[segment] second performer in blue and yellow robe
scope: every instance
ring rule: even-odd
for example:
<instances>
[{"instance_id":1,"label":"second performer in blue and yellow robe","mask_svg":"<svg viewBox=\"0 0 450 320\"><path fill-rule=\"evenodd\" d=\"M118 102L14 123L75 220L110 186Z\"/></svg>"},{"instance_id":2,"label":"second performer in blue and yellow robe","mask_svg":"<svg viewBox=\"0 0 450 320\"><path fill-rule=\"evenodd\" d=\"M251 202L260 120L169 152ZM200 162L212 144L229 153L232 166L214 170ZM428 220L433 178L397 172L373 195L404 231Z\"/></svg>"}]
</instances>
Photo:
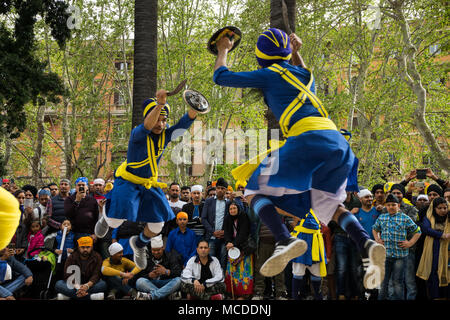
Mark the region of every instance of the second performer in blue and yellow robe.
<instances>
[{"instance_id":1,"label":"second performer in blue and yellow robe","mask_svg":"<svg viewBox=\"0 0 450 320\"><path fill-rule=\"evenodd\" d=\"M128 145L127 160L120 165L115 174L114 188L107 195L106 214L108 218L123 220L155 223L167 221L173 219L174 215L161 188L166 185L158 181L158 166L165 149L170 142L180 136L182 132L190 127L194 120L189 117L187 112L175 125L165 128L160 135L146 129L142 123L132 130ZM150 99L145 102L146 106L155 104L154 99ZM169 109L168 105L161 111L168 115Z\"/></svg>"}]
</instances>

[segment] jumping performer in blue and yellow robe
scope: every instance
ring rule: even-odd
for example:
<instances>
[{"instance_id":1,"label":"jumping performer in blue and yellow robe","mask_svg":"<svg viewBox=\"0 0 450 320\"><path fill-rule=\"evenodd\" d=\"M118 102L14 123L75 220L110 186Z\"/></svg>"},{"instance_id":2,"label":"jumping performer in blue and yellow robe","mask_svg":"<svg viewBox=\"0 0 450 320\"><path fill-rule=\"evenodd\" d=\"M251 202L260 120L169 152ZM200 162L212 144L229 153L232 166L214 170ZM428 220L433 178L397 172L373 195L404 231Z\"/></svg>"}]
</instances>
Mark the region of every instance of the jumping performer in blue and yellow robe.
<instances>
[{"instance_id":1,"label":"jumping performer in blue and yellow robe","mask_svg":"<svg viewBox=\"0 0 450 320\"><path fill-rule=\"evenodd\" d=\"M307 246L304 241L291 237L277 212L294 215L301 218L312 208L319 220L326 224L333 218L344 229L357 244L364 255L368 255L374 268L384 268L385 252L384 247L373 241L355 218L342 204L346 197L346 189L356 186L357 160L344 136L336 127L319 98L315 95L314 78L310 70L306 68L303 61L297 51L302 41L294 34L288 35L279 29L271 28L262 33L258 38L255 53L261 69L248 72L232 72L226 67L227 54L233 44L228 37L221 38L217 43L218 52L213 79L215 83L223 86L245 88L256 88L262 90L265 102L278 120L285 140L271 145L271 149L233 170L232 174L237 181L248 181L245 194L252 208L273 233L277 242L274 253L261 267L260 274L270 277L282 272L288 262L306 251ZM368 269L366 283L375 271Z\"/></svg>"},{"instance_id":2,"label":"jumping performer in blue and yellow robe","mask_svg":"<svg viewBox=\"0 0 450 320\"><path fill-rule=\"evenodd\" d=\"M144 118L144 122L133 129L130 136L127 154L127 160L121 164L115 173L115 180L113 189L106 196L107 200L103 212L102 217L96 225L95 232L98 237L104 237L110 227L115 228L119 227L125 220L137 222L147 222L145 229L141 234L130 238L130 245L134 252L134 260L139 269L144 269L147 261L145 252L145 248L152 238L162 231L164 222L174 219L174 215L162 189L167 185L158 181L158 165L165 149L169 142L182 135L191 125L196 118L197 112L191 108L175 125L169 127L166 122L170 112L170 106L166 103L167 91L159 90L155 98L146 100L142 105Z\"/></svg>"}]
</instances>

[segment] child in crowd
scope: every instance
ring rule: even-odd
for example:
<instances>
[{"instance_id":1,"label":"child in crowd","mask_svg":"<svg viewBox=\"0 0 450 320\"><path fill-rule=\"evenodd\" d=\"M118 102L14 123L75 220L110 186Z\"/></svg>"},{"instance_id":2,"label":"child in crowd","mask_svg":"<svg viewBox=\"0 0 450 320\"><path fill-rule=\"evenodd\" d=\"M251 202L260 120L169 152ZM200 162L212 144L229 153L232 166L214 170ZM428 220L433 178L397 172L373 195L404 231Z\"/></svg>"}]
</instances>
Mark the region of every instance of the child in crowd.
<instances>
[{"instance_id":1,"label":"child in crowd","mask_svg":"<svg viewBox=\"0 0 450 320\"><path fill-rule=\"evenodd\" d=\"M414 223L410 217L400 211L400 202L396 196L389 194L386 199L385 205L388 213L380 215L373 226L372 231L375 241L385 246L386 250L385 270L376 270L372 277L380 277L380 279L384 279L381 285L381 289L379 295L379 300L385 300L388 293L388 283L392 280L394 292L392 298L394 300L404 300L404 284L405 264L409 251L408 249L416 243L421 234L420 228ZM411 239L407 240L408 234L413 234ZM378 282L375 278L374 281Z\"/></svg>"},{"instance_id":2,"label":"child in crowd","mask_svg":"<svg viewBox=\"0 0 450 320\"><path fill-rule=\"evenodd\" d=\"M326 258L324 241L320 222L311 210L301 221L299 225L295 227L291 235L303 240L308 244L307 251L302 255L292 260L292 271L293 275L292 282L292 298L295 300L300 300L299 289L304 287L305 273L307 268L311 274L311 282L314 292L314 300L323 300L321 289L322 278L327 276L326 267L327 260Z\"/></svg>"},{"instance_id":3,"label":"child in crowd","mask_svg":"<svg viewBox=\"0 0 450 320\"><path fill-rule=\"evenodd\" d=\"M31 259L32 258L39 255L39 254L44 246L44 237L41 231L41 225L39 220L33 220L30 225L29 230L30 230L27 236L28 245L27 252L27 257Z\"/></svg>"},{"instance_id":4,"label":"child in crowd","mask_svg":"<svg viewBox=\"0 0 450 320\"><path fill-rule=\"evenodd\" d=\"M57 233L56 238L56 249L54 250L57 255L62 255L61 260L63 264L66 259L67 259L68 254L69 254L73 253L74 243L74 234L71 230L72 226L70 220L66 219L61 223L60 229ZM61 248L60 250L62 241L64 230L64 228L67 228L64 245L62 249L61 251Z\"/></svg>"}]
</instances>

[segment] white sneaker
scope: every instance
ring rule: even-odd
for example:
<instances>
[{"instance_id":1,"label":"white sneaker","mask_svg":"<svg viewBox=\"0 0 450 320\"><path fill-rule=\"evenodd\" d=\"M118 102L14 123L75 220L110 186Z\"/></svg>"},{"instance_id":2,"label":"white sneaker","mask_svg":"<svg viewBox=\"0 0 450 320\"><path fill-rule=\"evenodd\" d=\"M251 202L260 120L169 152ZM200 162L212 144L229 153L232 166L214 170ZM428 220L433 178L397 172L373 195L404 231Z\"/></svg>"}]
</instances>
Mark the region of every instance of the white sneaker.
<instances>
[{"instance_id":1,"label":"white sneaker","mask_svg":"<svg viewBox=\"0 0 450 320\"><path fill-rule=\"evenodd\" d=\"M263 296L259 295L254 295L256 296L253 296L251 300L263 300Z\"/></svg>"},{"instance_id":2,"label":"white sneaker","mask_svg":"<svg viewBox=\"0 0 450 320\"><path fill-rule=\"evenodd\" d=\"M57 300L70 300L70 297L67 296L63 294L59 293L57 295Z\"/></svg>"},{"instance_id":3,"label":"white sneaker","mask_svg":"<svg viewBox=\"0 0 450 320\"><path fill-rule=\"evenodd\" d=\"M181 291L177 291L169 295L169 300L181 300L182 298L182 296Z\"/></svg>"},{"instance_id":4,"label":"white sneaker","mask_svg":"<svg viewBox=\"0 0 450 320\"><path fill-rule=\"evenodd\" d=\"M363 284L366 289L372 289L379 288L385 276L385 270L386 250L384 246L375 242L374 240L368 239L365 245L365 251L362 258L363 268L365 272L363 280Z\"/></svg>"},{"instance_id":5,"label":"white sneaker","mask_svg":"<svg viewBox=\"0 0 450 320\"><path fill-rule=\"evenodd\" d=\"M280 241L276 243L274 252L271 257L267 260L265 262L260 269L260 274L266 277L271 277L275 276L280 273L284 270L289 261L304 254L307 249L307 245L306 241L297 238L291 237L284 240Z\"/></svg>"},{"instance_id":6,"label":"white sneaker","mask_svg":"<svg viewBox=\"0 0 450 320\"><path fill-rule=\"evenodd\" d=\"M103 216L97 221L97 222L94 230L95 234L98 238L102 238L105 237L109 230L109 226Z\"/></svg>"},{"instance_id":7,"label":"white sneaker","mask_svg":"<svg viewBox=\"0 0 450 320\"><path fill-rule=\"evenodd\" d=\"M151 294L150 293L140 292L140 291L137 293L136 300L152 300Z\"/></svg>"},{"instance_id":8,"label":"white sneaker","mask_svg":"<svg viewBox=\"0 0 450 320\"><path fill-rule=\"evenodd\" d=\"M133 254L134 261L136 265L139 269L143 270L147 267L147 262L146 247L140 248L136 246L136 240L137 240L139 236L132 236L129 240L130 247L132 248L134 255Z\"/></svg>"},{"instance_id":9,"label":"white sneaker","mask_svg":"<svg viewBox=\"0 0 450 320\"><path fill-rule=\"evenodd\" d=\"M90 295L90 300L104 300L104 293L102 292L98 293L95 293Z\"/></svg>"}]
</instances>

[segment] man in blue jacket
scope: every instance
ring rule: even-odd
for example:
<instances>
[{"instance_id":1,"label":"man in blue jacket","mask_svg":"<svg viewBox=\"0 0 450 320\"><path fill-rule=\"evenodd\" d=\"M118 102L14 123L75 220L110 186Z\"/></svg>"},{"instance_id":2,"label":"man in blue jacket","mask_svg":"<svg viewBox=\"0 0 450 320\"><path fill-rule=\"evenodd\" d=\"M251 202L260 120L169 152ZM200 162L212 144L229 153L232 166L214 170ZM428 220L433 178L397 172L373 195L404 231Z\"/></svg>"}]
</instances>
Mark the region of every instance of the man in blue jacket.
<instances>
[{"instance_id":1,"label":"man in blue jacket","mask_svg":"<svg viewBox=\"0 0 450 320\"><path fill-rule=\"evenodd\" d=\"M176 217L176 221L178 228L174 229L169 233L165 249L168 253L172 251L172 249L176 250L182 257L183 262L183 266L186 266L187 261L196 254L197 242L195 232L188 228L187 229L188 217L187 213L183 212L179 212Z\"/></svg>"}]
</instances>

